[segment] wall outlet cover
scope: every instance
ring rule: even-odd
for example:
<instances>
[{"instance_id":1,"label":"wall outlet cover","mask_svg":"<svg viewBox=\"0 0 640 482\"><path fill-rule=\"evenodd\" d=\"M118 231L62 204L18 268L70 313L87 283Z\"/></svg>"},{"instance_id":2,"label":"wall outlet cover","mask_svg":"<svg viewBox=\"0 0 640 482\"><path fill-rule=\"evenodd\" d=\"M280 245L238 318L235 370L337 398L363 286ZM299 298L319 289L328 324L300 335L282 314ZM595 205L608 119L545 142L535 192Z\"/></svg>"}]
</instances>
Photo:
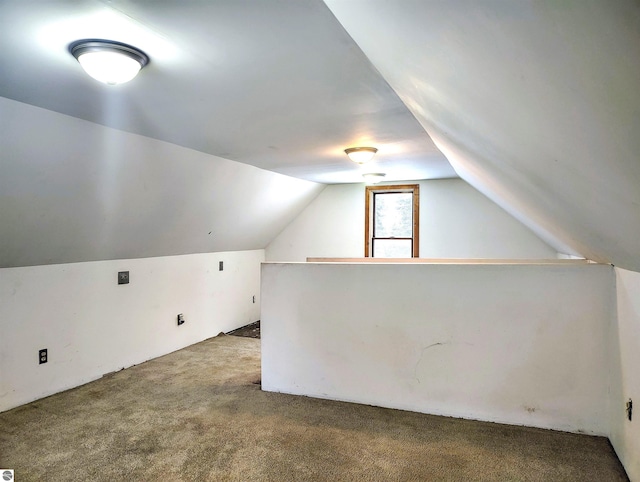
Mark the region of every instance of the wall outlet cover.
<instances>
[{"instance_id":1,"label":"wall outlet cover","mask_svg":"<svg viewBox=\"0 0 640 482\"><path fill-rule=\"evenodd\" d=\"M177 317L177 322L178 326L183 325L185 321L184 319L184 315L182 314L178 314Z\"/></svg>"},{"instance_id":2,"label":"wall outlet cover","mask_svg":"<svg viewBox=\"0 0 640 482\"><path fill-rule=\"evenodd\" d=\"M122 272L118 272L118 284L129 284L129 271L120 271Z\"/></svg>"},{"instance_id":3,"label":"wall outlet cover","mask_svg":"<svg viewBox=\"0 0 640 482\"><path fill-rule=\"evenodd\" d=\"M48 359L48 350L46 349L43 349L39 350L39 364L42 364L47 363Z\"/></svg>"}]
</instances>

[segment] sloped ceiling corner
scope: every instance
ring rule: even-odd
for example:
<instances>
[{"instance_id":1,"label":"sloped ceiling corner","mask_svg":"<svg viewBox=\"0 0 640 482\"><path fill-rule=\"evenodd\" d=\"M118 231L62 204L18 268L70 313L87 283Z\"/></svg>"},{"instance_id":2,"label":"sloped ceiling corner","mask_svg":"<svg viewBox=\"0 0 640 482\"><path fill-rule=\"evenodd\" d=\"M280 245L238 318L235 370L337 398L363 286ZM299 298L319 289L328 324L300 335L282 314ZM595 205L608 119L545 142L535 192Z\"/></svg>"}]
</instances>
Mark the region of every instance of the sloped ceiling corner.
<instances>
[{"instance_id":1,"label":"sloped ceiling corner","mask_svg":"<svg viewBox=\"0 0 640 482\"><path fill-rule=\"evenodd\" d=\"M640 77L640 5L637 1L501 2L467 1L445 2L325 0L330 9L452 163L459 175L528 225L560 251L566 251L640 272L640 98L637 94Z\"/></svg>"},{"instance_id":2,"label":"sloped ceiling corner","mask_svg":"<svg viewBox=\"0 0 640 482\"><path fill-rule=\"evenodd\" d=\"M293 178L142 136L128 133L0 97L0 136L2 172L0 179L0 268L113 259L123 259L210 252L262 249L323 190L324 185Z\"/></svg>"}]
</instances>

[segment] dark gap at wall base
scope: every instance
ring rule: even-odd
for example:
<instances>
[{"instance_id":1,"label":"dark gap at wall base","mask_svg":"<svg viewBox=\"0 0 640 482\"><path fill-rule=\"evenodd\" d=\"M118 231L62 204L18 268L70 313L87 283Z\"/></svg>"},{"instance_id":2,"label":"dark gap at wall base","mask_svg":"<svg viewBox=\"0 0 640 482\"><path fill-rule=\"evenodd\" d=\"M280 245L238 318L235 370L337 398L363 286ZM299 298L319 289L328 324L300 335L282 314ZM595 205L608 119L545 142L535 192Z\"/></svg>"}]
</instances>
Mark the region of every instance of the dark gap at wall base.
<instances>
[{"instance_id":1,"label":"dark gap at wall base","mask_svg":"<svg viewBox=\"0 0 640 482\"><path fill-rule=\"evenodd\" d=\"M244 326L230 332L226 333L228 335L260 339L260 320Z\"/></svg>"}]
</instances>

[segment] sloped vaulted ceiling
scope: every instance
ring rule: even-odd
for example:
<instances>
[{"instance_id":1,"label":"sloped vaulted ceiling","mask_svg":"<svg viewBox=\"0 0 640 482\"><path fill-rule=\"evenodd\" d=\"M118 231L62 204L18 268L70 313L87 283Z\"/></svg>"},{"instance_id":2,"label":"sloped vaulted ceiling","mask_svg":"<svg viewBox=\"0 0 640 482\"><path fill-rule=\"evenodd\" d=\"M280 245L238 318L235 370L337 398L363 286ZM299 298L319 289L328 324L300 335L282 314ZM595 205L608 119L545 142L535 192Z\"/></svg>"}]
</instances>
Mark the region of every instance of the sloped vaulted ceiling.
<instances>
[{"instance_id":1,"label":"sloped vaulted ceiling","mask_svg":"<svg viewBox=\"0 0 640 482\"><path fill-rule=\"evenodd\" d=\"M210 252L262 249L323 189L323 185L286 176L139 135L129 133L0 97L0 268L102 260L136 258Z\"/></svg>"},{"instance_id":2,"label":"sloped vaulted ceiling","mask_svg":"<svg viewBox=\"0 0 640 482\"><path fill-rule=\"evenodd\" d=\"M640 49L640 2L632 0L600 1L446 1L326 0L327 5L452 163L459 175L528 225L557 249L640 272Z\"/></svg>"},{"instance_id":3,"label":"sloped vaulted ceiling","mask_svg":"<svg viewBox=\"0 0 640 482\"><path fill-rule=\"evenodd\" d=\"M558 250L640 271L640 3L636 0L501 1L497 0L276 0L157 1L119 0L0 1L0 160L0 267L263 247L323 186L289 178L290 194L272 174L228 159L321 183L361 181L361 170L344 156L343 147L371 142L380 148L375 163L392 180L455 176L443 152L460 176L512 213ZM69 42L89 36L113 36L144 49L153 59L136 81L111 91L86 77L67 50Z\"/></svg>"}]
</instances>

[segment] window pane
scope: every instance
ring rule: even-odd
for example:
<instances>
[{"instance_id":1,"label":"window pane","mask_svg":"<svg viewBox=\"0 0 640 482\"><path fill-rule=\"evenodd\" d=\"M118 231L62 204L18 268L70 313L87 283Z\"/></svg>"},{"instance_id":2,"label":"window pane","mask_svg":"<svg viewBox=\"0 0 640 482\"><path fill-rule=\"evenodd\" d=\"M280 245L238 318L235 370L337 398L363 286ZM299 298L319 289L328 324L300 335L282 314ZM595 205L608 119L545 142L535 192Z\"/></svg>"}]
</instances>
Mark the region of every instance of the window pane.
<instances>
[{"instance_id":1,"label":"window pane","mask_svg":"<svg viewBox=\"0 0 640 482\"><path fill-rule=\"evenodd\" d=\"M412 258L412 244L411 240L375 239L373 241L373 257L390 258Z\"/></svg>"},{"instance_id":2,"label":"window pane","mask_svg":"<svg viewBox=\"0 0 640 482\"><path fill-rule=\"evenodd\" d=\"M375 200L374 227L374 237L379 237L383 238L396 237L410 238L413 236L412 229L412 193L375 193Z\"/></svg>"}]
</instances>

